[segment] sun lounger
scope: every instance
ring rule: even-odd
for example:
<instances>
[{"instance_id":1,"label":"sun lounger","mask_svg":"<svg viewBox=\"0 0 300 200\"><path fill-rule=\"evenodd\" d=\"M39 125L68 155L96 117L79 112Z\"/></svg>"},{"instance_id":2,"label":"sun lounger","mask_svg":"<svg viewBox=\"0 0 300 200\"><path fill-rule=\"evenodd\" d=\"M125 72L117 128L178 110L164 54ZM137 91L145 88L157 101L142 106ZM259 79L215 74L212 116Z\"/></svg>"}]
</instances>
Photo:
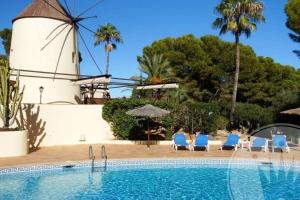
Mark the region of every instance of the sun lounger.
<instances>
[{"instance_id":1,"label":"sun lounger","mask_svg":"<svg viewBox=\"0 0 300 200\"><path fill-rule=\"evenodd\" d=\"M252 143L249 149L251 152L251 148L258 148L262 149L266 152L268 148L268 140L266 138L256 137L252 142Z\"/></svg>"},{"instance_id":2,"label":"sun lounger","mask_svg":"<svg viewBox=\"0 0 300 200\"><path fill-rule=\"evenodd\" d=\"M187 142L186 140L186 136L185 135L180 133L175 133L177 134L174 134L173 144L176 151L178 150L178 147L185 147L189 149L189 151L190 149L191 151L190 146Z\"/></svg>"},{"instance_id":3,"label":"sun lounger","mask_svg":"<svg viewBox=\"0 0 300 200\"><path fill-rule=\"evenodd\" d=\"M209 150L208 135L203 135L199 134L198 136L197 134L194 144L192 145L192 149L194 152L195 147L198 148L196 147L205 148L208 152Z\"/></svg>"},{"instance_id":4,"label":"sun lounger","mask_svg":"<svg viewBox=\"0 0 300 200\"><path fill-rule=\"evenodd\" d=\"M275 149L279 149L283 150L284 148L288 153L290 149L287 143L286 136L287 135L272 135L272 151L273 153Z\"/></svg>"},{"instance_id":5,"label":"sun lounger","mask_svg":"<svg viewBox=\"0 0 300 200\"><path fill-rule=\"evenodd\" d=\"M226 141L221 148L222 151L224 147L233 147L235 151L237 150L239 142L240 137L238 135L234 134L230 134L227 136L227 140Z\"/></svg>"}]
</instances>

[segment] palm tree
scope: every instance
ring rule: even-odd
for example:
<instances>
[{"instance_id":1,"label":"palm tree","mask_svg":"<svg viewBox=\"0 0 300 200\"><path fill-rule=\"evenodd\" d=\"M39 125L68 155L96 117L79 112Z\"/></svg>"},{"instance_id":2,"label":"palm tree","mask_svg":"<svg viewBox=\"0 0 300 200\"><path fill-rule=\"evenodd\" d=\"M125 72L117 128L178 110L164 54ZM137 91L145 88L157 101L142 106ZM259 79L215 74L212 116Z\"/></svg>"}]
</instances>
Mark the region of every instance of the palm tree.
<instances>
[{"instance_id":1,"label":"palm tree","mask_svg":"<svg viewBox=\"0 0 300 200\"><path fill-rule=\"evenodd\" d=\"M105 50L107 54L106 73L107 76L109 70L110 52L115 49L117 48L116 42L117 43L122 43L123 41L120 33L115 26L109 23L105 25L98 28L95 34L95 40L96 38L95 45L96 46L102 43L106 44L105 45Z\"/></svg>"},{"instance_id":2,"label":"palm tree","mask_svg":"<svg viewBox=\"0 0 300 200\"><path fill-rule=\"evenodd\" d=\"M230 118L231 124L233 121L233 116L235 111L237 92L239 76L240 62L240 50L239 45L240 37L243 33L249 38L251 34L257 28L256 23L264 22L265 19L263 15L264 5L260 0L222 0L220 4L216 7L216 11L220 16L213 22L213 26L220 29L220 35L230 32L235 36L236 54L236 66L233 91L231 111L230 112Z\"/></svg>"},{"instance_id":3,"label":"palm tree","mask_svg":"<svg viewBox=\"0 0 300 200\"><path fill-rule=\"evenodd\" d=\"M163 55L154 54L153 56L149 56L145 55L142 57L138 57L139 67L140 71L144 73L148 76L147 79L147 81L151 84L158 84L163 82L166 78L166 72L168 65L169 67L169 62L168 60L163 58Z\"/></svg>"}]
</instances>

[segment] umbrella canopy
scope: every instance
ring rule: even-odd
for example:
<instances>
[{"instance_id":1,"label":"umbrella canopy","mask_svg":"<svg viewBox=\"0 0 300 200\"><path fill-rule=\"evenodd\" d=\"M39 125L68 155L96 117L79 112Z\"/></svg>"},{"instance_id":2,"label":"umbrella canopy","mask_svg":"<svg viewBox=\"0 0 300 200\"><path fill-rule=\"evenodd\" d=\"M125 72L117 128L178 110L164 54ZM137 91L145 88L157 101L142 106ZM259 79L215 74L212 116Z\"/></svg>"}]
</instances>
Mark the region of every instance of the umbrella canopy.
<instances>
[{"instance_id":1,"label":"umbrella canopy","mask_svg":"<svg viewBox=\"0 0 300 200\"><path fill-rule=\"evenodd\" d=\"M296 108L296 109L287 110L280 113L283 114L298 115L300 115L300 108Z\"/></svg>"},{"instance_id":2,"label":"umbrella canopy","mask_svg":"<svg viewBox=\"0 0 300 200\"><path fill-rule=\"evenodd\" d=\"M151 117L149 118L156 117L162 117L170 113L171 112L154 106L149 104L148 104L142 107L131 110L126 112L126 114L133 116L140 117ZM148 135L147 146L149 150L150 148L150 137L149 119L148 122Z\"/></svg>"},{"instance_id":3,"label":"umbrella canopy","mask_svg":"<svg viewBox=\"0 0 300 200\"><path fill-rule=\"evenodd\" d=\"M142 107L131 110L126 112L126 114L133 116L142 117L162 117L170 113L171 112L154 106L149 104L146 105Z\"/></svg>"}]
</instances>

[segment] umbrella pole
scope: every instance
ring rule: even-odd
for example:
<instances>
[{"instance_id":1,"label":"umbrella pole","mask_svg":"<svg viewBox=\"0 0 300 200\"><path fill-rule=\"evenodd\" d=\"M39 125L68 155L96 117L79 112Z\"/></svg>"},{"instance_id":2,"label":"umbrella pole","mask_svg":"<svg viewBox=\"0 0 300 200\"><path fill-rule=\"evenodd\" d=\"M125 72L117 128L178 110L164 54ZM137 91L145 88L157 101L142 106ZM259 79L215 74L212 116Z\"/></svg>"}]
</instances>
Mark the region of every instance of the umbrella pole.
<instances>
[{"instance_id":1,"label":"umbrella pole","mask_svg":"<svg viewBox=\"0 0 300 200\"><path fill-rule=\"evenodd\" d=\"M150 130L149 121L149 117L148 119L148 137L147 144L147 148L150 149Z\"/></svg>"}]
</instances>

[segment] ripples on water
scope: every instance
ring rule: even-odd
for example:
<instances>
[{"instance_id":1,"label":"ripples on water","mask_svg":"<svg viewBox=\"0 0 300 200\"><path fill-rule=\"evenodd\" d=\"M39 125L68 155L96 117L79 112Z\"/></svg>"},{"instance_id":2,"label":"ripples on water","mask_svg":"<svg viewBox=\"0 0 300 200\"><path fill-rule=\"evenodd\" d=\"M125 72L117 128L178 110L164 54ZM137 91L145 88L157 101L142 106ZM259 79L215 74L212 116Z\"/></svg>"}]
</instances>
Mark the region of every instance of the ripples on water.
<instances>
[{"instance_id":1,"label":"ripples on water","mask_svg":"<svg viewBox=\"0 0 300 200\"><path fill-rule=\"evenodd\" d=\"M274 167L271 165L261 165L252 167L230 166L218 166L214 167L196 166L167 166L144 169L140 168L117 168L109 169L105 172L102 170L92 173L88 169L58 170L43 172L20 173L3 175L0 176L0 198L5 200L14 199L73 199L130 199L134 200L139 199L202 199L295 199L300 200L300 174L299 169L279 167Z\"/></svg>"}]
</instances>

